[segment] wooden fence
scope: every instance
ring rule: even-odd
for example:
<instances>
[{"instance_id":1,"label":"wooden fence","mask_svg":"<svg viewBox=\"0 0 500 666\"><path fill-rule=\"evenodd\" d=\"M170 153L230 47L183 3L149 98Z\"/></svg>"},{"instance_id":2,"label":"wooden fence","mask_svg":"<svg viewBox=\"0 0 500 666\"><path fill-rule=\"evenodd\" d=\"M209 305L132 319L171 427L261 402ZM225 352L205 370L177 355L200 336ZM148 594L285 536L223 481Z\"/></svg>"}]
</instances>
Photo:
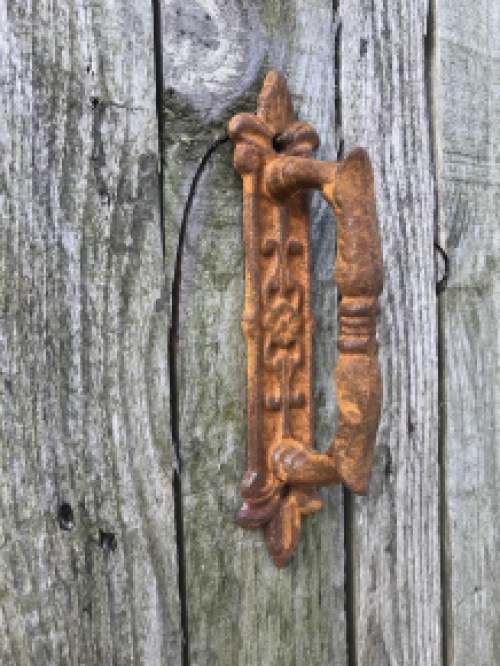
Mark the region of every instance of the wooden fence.
<instances>
[{"instance_id":1,"label":"wooden fence","mask_svg":"<svg viewBox=\"0 0 500 666\"><path fill-rule=\"evenodd\" d=\"M499 281L500 233L495 214L500 190L500 4L489 0L191 0L0 0L0 369L0 663L4 666L212 665L229 666L494 666L500 663L500 460ZM373 163L385 268L379 336L384 382L384 402L369 496L357 499L339 487L324 491L325 509L304 521L299 550L287 570L274 569L259 530L242 530L233 523L246 456L246 348L240 325L245 290L240 179L232 165L232 144L217 145L232 114L253 110L264 76L273 67L285 73L299 119L311 123L322 137L318 157L336 159L358 145L367 148ZM312 299L317 322L314 351L315 436L317 449L326 450L335 431L336 407L333 378L336 350L337 298L333 279L335 224L331 210L315 195L312 201ZM189 215L179 294L171 294L181 223ZM179 345L169 345L172 305L178 309ZM446 255L449 273L441 295L435 295ZM208 151L211 155L193 188L193 176Z\"/></svg>"}]
</instances>

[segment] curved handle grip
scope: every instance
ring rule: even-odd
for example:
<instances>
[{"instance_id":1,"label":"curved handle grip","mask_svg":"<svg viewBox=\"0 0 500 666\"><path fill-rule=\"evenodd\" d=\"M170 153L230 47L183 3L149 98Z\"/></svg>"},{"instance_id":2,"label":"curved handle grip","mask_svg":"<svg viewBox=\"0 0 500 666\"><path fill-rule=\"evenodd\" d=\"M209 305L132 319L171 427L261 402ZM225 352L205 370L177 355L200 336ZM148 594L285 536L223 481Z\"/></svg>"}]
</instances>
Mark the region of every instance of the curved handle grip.
<instances>
[{"instance_id":1,"label":"curved handle grip","mask_svg":"<svg viewBox=\"0 0 500 666\"><path fill-rule=\"evenodd\" d=\"M359 149L349 155L339 168L336 179L333 206L336 213L338 234L335 279L342 298L340 305L340 332L338 346L340 352L335 374L340 415L336 436L328 452L345 483L354 493L367 494L371 470L376 434L380 416L382 393L382 383L380 367L377 357L376 319L379 312L378 299L383 287L383 272L381 246L376 218L373 174L367 153Z\"/></svg>"},{"instance_id":2,"label":"curved handle grip","mask_svg":"<svg viewBox=\"0 0 500 666\"><path fill-rule=\"evenodd\" d=\"M276 72L269 72L259 97L257 115L239 114L229 123L229 134L235 143L234 163L243 180L243 231L245 250L245 309L242 322L248 348L248 468L241 485L244 502L236 517L243 527L265 526L268 549L277 567L289 563L298 542L301 515L319 510L323 503L315 487L343 482L356 493L367 493L380 410L382 389L376 337L377 300L382 288L382 257L376 219L373 176L367 152L358 148L340 163L316 161L311 153L320 143L314 128L294 120L291 100L283 77ZM336 436L326 455L313 449L312 414L312 339L314 324L310 300L309 209L308 188L318 189L335 211L337 223L337 250L335 278L341 296L339 354L335 375L340 416Z\"/></svg>"},{"instance_id":3,"label":"curved handle grip","mask_svg":"<svg viewBox=\"0 0 500 666\"><path fill-rule=\"evenodd\" d=\"M337 254L335 268L335 280L342 299L340 306L340 332L338 346L340 353L335 372L335 377L339 409L339 421L336 436L325 457L289 438L279 443L273 454L274 472L284 482L327 485L343 481L354 493L367 494L381 405L382 387L380 368L377 358L376 319L378 312L378 297L383 289L382 253L376 217L373 175L368 155L363 149L357 148L340 163L321 162L305 157L281 156L269 162L265 169L264 182L270 194L278 200L285 201L307 187L318 189L335 211L337 222Z\"/></svg>"}]
</instances>

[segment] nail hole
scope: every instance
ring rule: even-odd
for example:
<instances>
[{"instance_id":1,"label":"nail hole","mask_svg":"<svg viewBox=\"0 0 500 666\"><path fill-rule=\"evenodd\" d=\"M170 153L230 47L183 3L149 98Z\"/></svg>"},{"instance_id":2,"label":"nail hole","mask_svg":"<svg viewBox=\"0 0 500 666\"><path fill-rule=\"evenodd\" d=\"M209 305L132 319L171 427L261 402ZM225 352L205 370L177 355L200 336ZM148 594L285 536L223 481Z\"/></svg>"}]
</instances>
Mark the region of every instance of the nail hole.
<instances>
[{"instance_id":1,"label":"nail hole","mask_svg":"<svg viewBox=\"0 0 500 666\"><path fill-rule=\"evenodd\" d=\"M289 146L292 144L294 139L292 134L288 132L281 133L275 134L272 140L272 145L274 150L279 153L284 151Z\"/></svg>"},{"instance_id":2,"label":"nail hole","mask_svg":"<svg viewBox=\"0 0 500 666\"><path fill-rule=\"evenodd\" d=\"M390 476L393 472L392 457L390 451L387 452L387 457L385 466L385 470L384 470L386 478Z\"/></svg>"},{"instance_id":3,"label":"nail hole","mask_svg":"<svg viewBox=\"0 0 500 666\"><path fill-rule=\"evenodd\" d=\"M99 538L100 546L103 550L105 549L112 552L116 551L117 547L117 539L114 533L103 531L101 528L99 531Z\"/></svg>"},{"instance_id":4,"label":"nail hole","mask_svg":"<svg viewBox=\"0 0 500 666\"><path fill-rule=\"evenodd\" d=\"M69 531L73 528L74 522L74 516L72 508L69 503L63 502L59 508L58 515L59 525L62 530Z\"/></svg>"},{"instance_id":5,"label":"nail hole","mask_svg":"<svg viewBox=\"0 0 500 666\"><path fill-rule=\"evenodd\" d=\"M92 97L91 100L92 107L95 109L98 106L99 102L99 98L95 97Z\"/></svg>"}]
</instances>

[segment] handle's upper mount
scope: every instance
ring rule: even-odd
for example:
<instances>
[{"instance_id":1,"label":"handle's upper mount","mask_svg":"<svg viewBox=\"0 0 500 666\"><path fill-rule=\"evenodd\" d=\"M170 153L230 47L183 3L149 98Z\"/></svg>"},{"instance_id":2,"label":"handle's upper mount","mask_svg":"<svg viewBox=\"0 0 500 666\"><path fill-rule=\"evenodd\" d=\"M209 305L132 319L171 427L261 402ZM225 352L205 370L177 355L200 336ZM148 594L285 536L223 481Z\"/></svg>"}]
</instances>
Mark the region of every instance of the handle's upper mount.
<instances>
[{"instance_id":1,"label":"handle's upper mount","mask_svg":"<svg viewBox=\"0 0 500 666\"><path fill-rule=\"evenodd\" d=\"M382 289L382 258L375 209L373 176L367 152L358 148L340 163L316 161L311 154L319 145L319 138L312 126L294 120L291 98L283 76L272 70L266 77L258 102L257 114L238 114L229 123L229 133L235 144L234 163L243 180L243 211L246 278L245 308L242 322L248 349L248 468L241 485L244 502L236 517L241 527L265 526L267 545L276 566L287 566L298 543L301 515L319 510L323 504L316 486L345 483L354 493L367 493L380 410L382 387L377 353L376 322L379 295ZM307 188L318 189L336 212L337 230L336 284L341 294L339 352L335 373L339 412L337 435L325 455L313 449L311 368L314 321L310 300L309 205Z\"/></svg>"}]
</instances>

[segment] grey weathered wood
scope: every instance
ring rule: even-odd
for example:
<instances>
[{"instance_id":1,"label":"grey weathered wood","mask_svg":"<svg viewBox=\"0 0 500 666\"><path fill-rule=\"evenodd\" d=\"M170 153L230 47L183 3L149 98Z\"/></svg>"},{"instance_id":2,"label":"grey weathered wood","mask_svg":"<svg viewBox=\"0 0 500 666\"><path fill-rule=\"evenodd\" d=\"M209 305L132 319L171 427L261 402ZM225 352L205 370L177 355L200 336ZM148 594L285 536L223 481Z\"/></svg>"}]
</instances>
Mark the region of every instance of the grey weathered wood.
<instances>
[{"instance_id":1,"label":"grey weathered wood","mask_svg":"<svg viewBox=\"0 0 500 666\"><path fill-rule=\"evenodd\" d=\"M0 492L0 661L3 666L48 665L179 664L180 642L176 555L171 482L168 370L166 366L169 301L163 289L157 166L158 161L152 12L150 0L48 1L0 0L0 276L2 311L0 342L1 383ZM70 532L59 529L57 514L62 501L72 505L75 525ZM114 535L115 542L101 538L102 532Z\"/></svg>"},{"instance_id":2,"label":"grey weathered wood","mask_svg":"<svg viewBox=\"0 0 500 666\"><path fill-rule=\"evenodd\" d=\"M0 661L3 666L34 664L180 664L181 640L174 519L167 354L171 280L183 211L196 165L236 111L253 110L264 75L273 66L286 74L299 117L316 126L323 140L318 157L335 158L343 138L345 153L357 144L368 148L374 165L386 272L380 333L384 378L384 406L370 495L353 503L352 526L353 581L344 579L344 508L340 488L324 491L325 510L305 520L299 550L291 568L280 572L272 567L260 531L242 531L233 522L246 455L246 350L240 326L244 292L241 229L241 182L232 167L229 143L213 155L194 198L183 268L179 403L190 664L285 665L347 664L349 647L358 666L442 663L440 604L445 604L445 643L449 666L472 662L488 666L500 660L497 416L498 355L496 274L499 242L495 224L499 152L500 9L494 3L434 2L435 31L430 34L429 2L351 0L163 1L166 273L162 272L152 6L148 0L0 1L0 279L2 306L0 337ZM336 334L336 294L333 282L334 220L326 205L313 197L313 300L318 322L315 344L316 445L325 450L335 431L334 367ZM444 514L441 544L438 525L437 328L433 242L436 222L450 255L451 275L442 301ZM56 512L63 501L71 504L75 514L73 530L61 531ZM444 544L445 598L441 600L440 546ZM345 617L345 588L352 585L353 606Z\"/></svg>"},{"instance_id":3,"label":"grey weathered wood","mask_svg":"<svg viewBox=\"0 0 500 666\"><path fill-rule=\"evenodd\" d=\"M346 151L357 145L366 146L373 162L385 268L385 279L379 335L384 384L384 400L369 497L356 500L353 520L357 662L360 666L411 665L433 666L441 663L439 542L438 506L437 329L434 260L434 192L428 102L426 98L428 2L343 0L339 6L342 25L342 52L341 83L343 133Z\"/></svg>"},{"instance_id":4,"label":"grey weathered wood","mask_svg":"<svg viewBox=\"0 0 500 666\"><path fill-rule=\"evenodd\" d=\"M440 87L436 90L441 187L441 224L450 260L450 275L446 292L442 295L444 411L446 498L447 629L448 663L452 666L472 663L482 666L500 663L500 538L498 527L500 516L500 461L499 346L498 342L500 233L498 222L500 142L500 5L484 0L472 4L461 1L444 0L437 3L437 38Z\"/></svg>"},{"instance_id":5,"label":"grey weathered wood","mask_svg":"<svg viewBox=\"0 0 500 666\"><path fill-rule=\"evenodd\" d=\"M265 547L261 530L243 530L235 525L234 514L240 504L239 484L246 465L246 348L240 325L244 295L241 196L241 181L232 166L232 144L222 146L213 157L198 186L191 213L183 267L180 344L180 440L185 534L189 648L192 666L207 664L267 666L306 664L317 666L347 664L344 604L343 498L339 488L326 491L324 511L304 520L299 549L292 565L282 572L274 568ZM298 117L314 125L323 139L319 157L335 158L335 41L336 19L331 2L325 0L285 2L184 2L177 0L163 4L165 148L165 205L168 262L172 260L188 190L198 162L214 140L225 133L227 120L239 110L255 111L256 98L267 70L276 66L286 74ZM313 206L313 305L318 318L315 345L316 445L324 451L335 433L335 400L333 382L336 335L336 294L333 282L334 228L332 211L315 196Z\"/></svg>"}]
</instances>

